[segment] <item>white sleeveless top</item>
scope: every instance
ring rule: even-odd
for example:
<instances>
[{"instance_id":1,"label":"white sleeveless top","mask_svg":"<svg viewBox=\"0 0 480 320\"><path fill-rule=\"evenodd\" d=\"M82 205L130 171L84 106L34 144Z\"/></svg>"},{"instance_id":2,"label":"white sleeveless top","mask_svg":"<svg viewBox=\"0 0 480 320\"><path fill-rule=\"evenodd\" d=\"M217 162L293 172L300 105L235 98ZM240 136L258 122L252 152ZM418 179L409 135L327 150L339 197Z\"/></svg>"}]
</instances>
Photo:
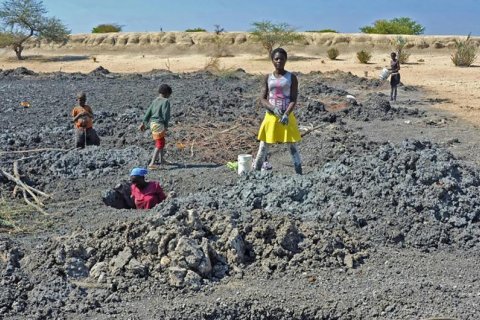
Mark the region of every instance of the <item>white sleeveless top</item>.
<instances>
[{"instance_id":1,"label":"white sleeveless top","mask_svg":"<svg viewBox=\"0 0 480 320\"><path fill-rule=\"evenodd\" d=\"M281 112L285 112L290 102L290 94L292 79L291 81L292 75L290 72L286 72L285 74L278 78L276 78L274 74L269 75L267 82L268 86L268 95L269 103L278 108Z\"/></svg>"}]
</instances>

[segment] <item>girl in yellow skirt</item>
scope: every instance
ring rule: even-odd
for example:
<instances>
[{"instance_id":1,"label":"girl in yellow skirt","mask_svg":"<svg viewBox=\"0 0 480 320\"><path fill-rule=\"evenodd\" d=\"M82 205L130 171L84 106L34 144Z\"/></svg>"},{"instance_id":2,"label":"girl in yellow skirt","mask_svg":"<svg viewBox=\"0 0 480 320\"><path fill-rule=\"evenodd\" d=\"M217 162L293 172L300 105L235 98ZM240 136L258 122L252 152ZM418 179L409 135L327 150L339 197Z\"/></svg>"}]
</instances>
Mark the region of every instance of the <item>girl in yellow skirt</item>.
<instances>
[{"instance_id":1,"label":"girl in yellow skirt","mask_svg":"<svg viewBox=\"0 0 480 320\"><path fill-rule=\"evenodd\" d=\"M255 170L260 170L268 152L268 144L283 143L288 143L296 174L302 174L302 169L301 160L296 143L302 140L293 111L296 105L298 90L298 81L296 76L284 69L287 59L287 52L282 48L278 48L272 51L271 56L272 62L275 68L274 72L265 78L261 99L261 103L266 109L266 113L259 130L258 137L260 144L254 165Z\"/></svg>"}]
</instances>

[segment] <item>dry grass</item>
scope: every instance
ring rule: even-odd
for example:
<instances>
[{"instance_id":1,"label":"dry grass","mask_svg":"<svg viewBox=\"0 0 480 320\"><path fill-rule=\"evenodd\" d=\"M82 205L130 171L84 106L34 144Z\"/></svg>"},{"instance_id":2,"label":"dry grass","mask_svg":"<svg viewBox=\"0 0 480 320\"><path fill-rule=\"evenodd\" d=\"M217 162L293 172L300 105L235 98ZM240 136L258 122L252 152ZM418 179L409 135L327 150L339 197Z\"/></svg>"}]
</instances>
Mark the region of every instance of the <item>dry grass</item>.
<instances>
[{"instance_id":1,"label":"dry grass","mask_svg":"<svg viewBox=\"0 0 480 320\"><path fill-rule=\"evenodd\" d=\"M220 59L219 57L212 57L208 59L207 60L203 69L203 70L208 71L220 77L228 78L229 77L233 76L233 75L236 71L236 69L232 67L228 68L224 65L221 64Z\"/></svg>"},{"instance_id":2,"label":"dry grass","mask_svg":"<svg viewBox=\"0 0 480 320\"><path fill-rule=\"evenodd\" d=\"M4 197L0 197L0 230L18 232L25 230L17 225L17 220L23 216L28 215L36 214L36 210L30 206L20 201L8 200Z\"/></svg>"}]
</instances>

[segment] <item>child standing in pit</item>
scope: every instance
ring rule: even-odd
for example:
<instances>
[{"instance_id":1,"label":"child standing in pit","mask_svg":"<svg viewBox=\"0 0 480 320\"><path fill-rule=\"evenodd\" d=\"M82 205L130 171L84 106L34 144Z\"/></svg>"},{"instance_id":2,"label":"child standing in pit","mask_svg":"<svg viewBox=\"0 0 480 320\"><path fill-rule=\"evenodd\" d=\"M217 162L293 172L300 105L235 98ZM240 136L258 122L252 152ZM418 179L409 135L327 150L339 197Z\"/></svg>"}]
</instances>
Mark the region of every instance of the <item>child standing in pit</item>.
<instances>
[{"instance_id":1,"label":"child standing in pit","mask_svg":"<svg viewBox=\"0 0 480 320\"><path fill-rule=\"evenodd\" d=\"M83 91L77 94L77 100L79 105L74 108L71 113L75 127L75 138L76 148L85 148L86 145L100 145L100 140L96 132L93 128L93 112L90 106L86 105L86 95Z\"/></svg>"},{"instance_id":2,"label":"child standing in pit","mask_svg":"<svg viewBox=\"0 0 480 320\"><path fill-rule=\"evenodd\" d=\"M155 181L151 181L147 182L145 179L145 175L149 172L143 168L133 168L130 174L131 188L131 197L135 205L136 209L150 209L154 207L159 203L163 201L167 198L164 192L159 183Z\"/></svg>"},{"instance_id":3,"label":"child standing in pit","mask_svg":"<svg viewBox=\"0 0 480 320\"><path fill-rule=\"evenodd\" d=\"M167 99L172 95L172 90L170 86L166 84L162 84L159 88L159 96L153 100L145 114L143 121L140 127L141 132L145 130L147 125L150 124L150 129L152 133L152 137L155 142L155 148L149 165L149 169L158 169L157 161L159 160L160 164L166 165L170 164L165 158L165 138L170 118L170 101Z\"/></svg>"}]
</instances>

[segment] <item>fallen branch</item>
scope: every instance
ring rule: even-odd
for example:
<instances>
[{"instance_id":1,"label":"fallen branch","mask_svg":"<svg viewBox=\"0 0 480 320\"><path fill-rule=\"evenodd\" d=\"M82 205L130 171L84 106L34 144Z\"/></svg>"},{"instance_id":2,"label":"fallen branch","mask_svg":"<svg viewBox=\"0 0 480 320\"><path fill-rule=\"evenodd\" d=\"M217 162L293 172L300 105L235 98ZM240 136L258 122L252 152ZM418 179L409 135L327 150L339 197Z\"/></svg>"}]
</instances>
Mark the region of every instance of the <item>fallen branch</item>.
<instances>
[{"instance_id":1,"label":"fallen branch","mask_svg":"<svg viewBox=\"0 0 480 320\"><path fill-rule=\"evenodd\" d=\"M314 131L323 127L323 125L319 125L319 126L314 127L307 130L303 133L302 132L301 137L303 137L308 134Z\"/></svg>"},{"instance_id":2,"label":"fallen branch","mask_svg":"<svg viewBox=\"0 0 480 320\"><path fill-rule=\"evenodd\" d=\"M13 166L14 174L13 176L4 170L0 168L0 173L8 179L16 184L14 190L14 194L16 194L19 188L22 191L23 197L26 203L31 206L45 215L49 215L41 206L45 206L35 193L36 192L38 194L48 198L51 196L39 190L34 188L27 185L21 180L20 175L18 169L18 163L19 162L15 161ZM30 201L27 196L27 193L35 200L36 204Z\"/></svg>"},{"instance_id":3,"label":"fallen branch","mask_svg":"<svg viewBox=\"0 0 480 320\"><path fill-rule=\"evenodd\" d=\"M76 149L74 148L69 149L53 148L41 148L39 149L22 150L14 151L4 151L0 152L0 155L7 154L13 154L24 153L35 152L54 151L59 151L66 152Z\"/></svg>"}]
</instances>

